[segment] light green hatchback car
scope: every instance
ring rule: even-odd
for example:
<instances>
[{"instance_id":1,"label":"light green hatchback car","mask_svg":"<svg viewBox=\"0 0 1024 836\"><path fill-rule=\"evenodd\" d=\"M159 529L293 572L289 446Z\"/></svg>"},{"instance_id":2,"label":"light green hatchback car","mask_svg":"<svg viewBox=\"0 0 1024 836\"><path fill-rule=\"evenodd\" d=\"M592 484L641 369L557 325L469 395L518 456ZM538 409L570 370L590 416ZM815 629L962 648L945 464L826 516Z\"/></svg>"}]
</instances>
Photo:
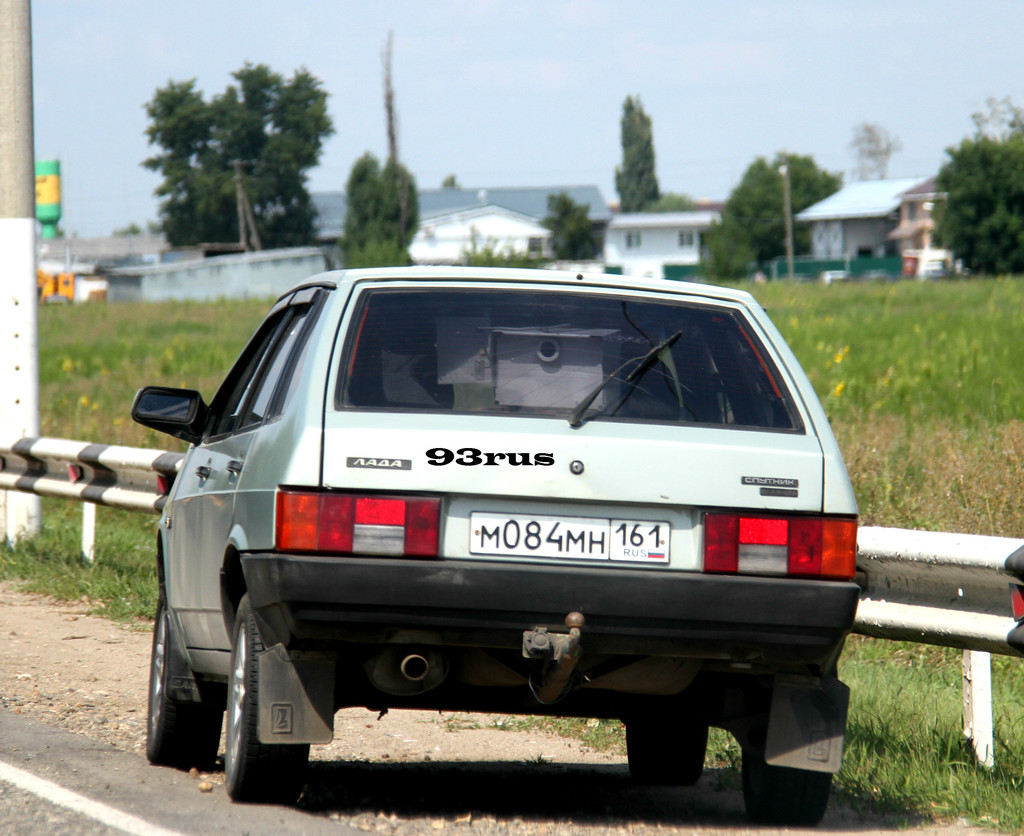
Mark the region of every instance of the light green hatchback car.
<instances>
[{"instance_id":1,"label":"light green hatchback car","mask_svg":"<svg viewBox=\"0 0 1024 836\"><path fill-rule=\"evenodd\" d=\"M823 816L842 751L848 693L835 668L855 614L856 502L827 418L797 361L759 305L745 292L694 284L597 274L458 268L403 268L322 273L280 297L208 406L198 392L156 386L140 389L132 408L134 420L191 443L163 510L158 539L159 600L151 670L148 755L156 763L191 766L214 760L227 709L226 784L234 800L295 800L302 788L310 744L332 740L334 714L341 707L434 709L622 719L626 727L629 772L637 782L685 785L701 777L709 725L728 729L740 745L747 812L757 821L812 824Z\"/></svg>"}]
</instances>

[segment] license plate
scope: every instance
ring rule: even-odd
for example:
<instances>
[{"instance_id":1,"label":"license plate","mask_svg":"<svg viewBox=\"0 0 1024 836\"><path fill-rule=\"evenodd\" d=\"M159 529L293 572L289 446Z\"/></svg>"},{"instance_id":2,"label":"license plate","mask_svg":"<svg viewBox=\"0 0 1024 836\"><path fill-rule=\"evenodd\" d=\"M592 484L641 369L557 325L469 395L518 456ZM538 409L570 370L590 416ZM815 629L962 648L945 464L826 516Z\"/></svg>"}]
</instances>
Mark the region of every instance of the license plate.
<instances>
[{"instance_id":1,"label":"license plate","mask_svg":"<svg viewBox=\"0 0 1024 836\"><path fill-rule=\"evenodd\" d=\"M670 524L662 521L499 514L477 512L470 515L470 554L623 561L649 563L668 563L669 557Z\"/></svg>"}]
</instances>

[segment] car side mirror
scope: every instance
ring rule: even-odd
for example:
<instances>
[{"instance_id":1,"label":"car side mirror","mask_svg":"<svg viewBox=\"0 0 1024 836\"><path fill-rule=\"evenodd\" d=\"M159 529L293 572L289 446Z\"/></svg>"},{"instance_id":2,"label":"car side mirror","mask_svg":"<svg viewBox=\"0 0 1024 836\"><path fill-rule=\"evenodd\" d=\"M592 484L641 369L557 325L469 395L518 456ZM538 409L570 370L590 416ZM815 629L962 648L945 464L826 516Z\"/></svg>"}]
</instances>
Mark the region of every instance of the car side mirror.
<instances>
[{"instance_id":1,"label":"car side mirror","mask_svg":"<svg viewBox=\"0 0 1024 836\"><path fill-rule=\"evenodd\" d=\"M147 386L137 392L131 408L131 415L134 420L142 425L194 444L200 440L209 416L209 408L198 391L193 390L154 386Z\"/></svg>"}]
</instances>

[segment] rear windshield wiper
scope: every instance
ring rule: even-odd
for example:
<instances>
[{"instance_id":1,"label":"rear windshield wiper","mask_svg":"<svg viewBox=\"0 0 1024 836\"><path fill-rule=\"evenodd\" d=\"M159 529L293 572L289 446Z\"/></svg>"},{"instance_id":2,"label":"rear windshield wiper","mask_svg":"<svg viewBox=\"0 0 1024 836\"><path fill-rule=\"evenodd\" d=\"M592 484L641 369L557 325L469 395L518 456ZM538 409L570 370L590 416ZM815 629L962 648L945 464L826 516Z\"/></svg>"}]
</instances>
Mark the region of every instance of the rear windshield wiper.
<instances>
[{"instance_id":1,"label":"rear windshield wiper","mask_svg":"<svg viewBox=\"0 0 1024 836\"><path fill-rule=\"evenodd\" d=\"M604 378L574 409L569 418L569 426L575 428L582 424L583 416L596 398L606 387L624 368L632 363L638 363L625 378L627 384L637 380L649 370L654 364L660 360L663 353L671 348L682 335L681 329L653 347L643 355L629 359Z\"/></svg>"}]
</instances>

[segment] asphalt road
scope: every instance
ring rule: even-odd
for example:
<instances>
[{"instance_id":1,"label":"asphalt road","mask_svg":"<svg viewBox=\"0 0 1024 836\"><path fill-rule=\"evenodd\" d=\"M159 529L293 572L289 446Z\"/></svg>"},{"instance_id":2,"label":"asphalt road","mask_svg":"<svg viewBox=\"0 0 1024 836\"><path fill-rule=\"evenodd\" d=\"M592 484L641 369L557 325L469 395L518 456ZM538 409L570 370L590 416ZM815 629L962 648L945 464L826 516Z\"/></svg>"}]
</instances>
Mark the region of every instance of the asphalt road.
<instances>
[{"instance_id":1,"label":"asphalt road","mask_svg":"<svg viewBox=\"0 0 1024 836\"><path fill-rule=\"evenodd\" d=\"M221 792L201 793L190 775L176 770L153 767L143 757L0 710L0 830L4 835L73 834L80 836L102 836L128 833L164 836L175 834L330 834L334 836L366 836L363 832L318 815L287 807L229 804Z\"/></svg>"},{"instance_id":2,"label":"asphalt road","mask_svg":"<svg viewBox=\"0 0 1024 836\"><path fill-rule=\"evenodd\" d=\"M0 709L0 833L4 836L104 836L127 833L133 836L184 836L213 834L366 836L367 831L401 836L451 833L464 836L650 836L661 833L694 836L774 836L801 831L757 827L745 817L738 788L721 786L717 770L709 770L699 787L678 789L634 786L622 765L490 762L314 762L303 800L297 807L232 804L220 785L201 793L198 780L183 772L149 765L144 757ZM925 826L909 817L894 821L860 816L834 803L821 826L805 832L821 836L897 836L901 828L917 825L920 836L980 836L984 831L955 824ZM347 824L357 816L360 830Z\"/></svg>"}]
</instances>

